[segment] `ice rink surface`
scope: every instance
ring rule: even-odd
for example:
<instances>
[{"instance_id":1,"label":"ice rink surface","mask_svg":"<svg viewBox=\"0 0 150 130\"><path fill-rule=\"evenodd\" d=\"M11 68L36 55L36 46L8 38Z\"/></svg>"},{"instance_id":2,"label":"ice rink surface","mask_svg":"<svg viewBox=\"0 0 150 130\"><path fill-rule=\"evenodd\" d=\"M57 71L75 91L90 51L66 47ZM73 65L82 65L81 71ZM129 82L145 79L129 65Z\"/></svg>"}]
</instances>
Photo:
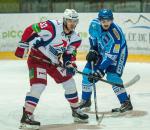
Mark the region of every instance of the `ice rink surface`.
<instances>
[{"instance_id":1,"label":"ice rink surface","mask_svg":"<svg viewBox=\"0 0 150 130\"><path fill-rule=\"evenodd\" d=\"M71 111L68 103L64 97L64 91L61 85L57 85L51 78L48 78L48 85L41 97L39 104L35 112L35 118L42 123L41 130L150 130L150 64L146 63L127 63L123 76L125 82L129 80L137 74L140 74L141 80L132 86L127 88L127 92L131 95L131 100L135 110L131 113L124 116L114 117L109 117L105 116L100 126L96 123L94 114L89 114L90 118L88 124L77 124L73 123L73 120L71 115ZM21 117L22 111L22 107L24 103L24 98L26 93L29 89L28 70L26 65L26 61L0 61L0 130L18 130L19 122ZM112 90L111 86L104 83L98 82L96 85L97 89L97 93L98 109L99 112L104 111L108 111L115 107L120 106L118 101L115 95ZM77 84L77 88L79 93L79 97L81 97L81 84L82 76L78 74L74 77ZM85 62L77 62L79 70L83 69ZM92 111L94 111L94 102L92 106ZM93 95L92 100L93 102Z\"/></svg>"}]
</instances>

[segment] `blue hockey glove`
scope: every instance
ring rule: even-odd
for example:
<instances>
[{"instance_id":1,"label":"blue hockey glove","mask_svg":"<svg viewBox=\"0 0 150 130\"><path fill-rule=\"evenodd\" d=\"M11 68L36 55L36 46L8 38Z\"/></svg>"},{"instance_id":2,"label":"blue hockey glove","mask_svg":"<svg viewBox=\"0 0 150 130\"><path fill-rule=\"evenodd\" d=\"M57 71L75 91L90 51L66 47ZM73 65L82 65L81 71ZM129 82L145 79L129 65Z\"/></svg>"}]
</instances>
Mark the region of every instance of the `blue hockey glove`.
<instances>
[{"instance_id":1,"label":"blue hockey glove","mask_svg":"<svg viewBox=\"0 0 150 130\"><path fill-rule=\"evenodd\" d=\"M93 74L91 73L89 74L88 79L92 84L94 80L95 82L99 80L99 79L104 77L105 74L104 71L103 71L99 69L97 69Z\"/></svg>"},{"instance_id":2,"label":"blue hockey glove","mask_svg":"<svg viewBox=\"0 0 150 130\"><path fill-rule=\"evenodd\" d=\"M94 50L90 50L86 57L86 60L89 62L94 62L94 64L96 64L99 58L98 57L98 53Z\"/></svg>"}]
</instances>

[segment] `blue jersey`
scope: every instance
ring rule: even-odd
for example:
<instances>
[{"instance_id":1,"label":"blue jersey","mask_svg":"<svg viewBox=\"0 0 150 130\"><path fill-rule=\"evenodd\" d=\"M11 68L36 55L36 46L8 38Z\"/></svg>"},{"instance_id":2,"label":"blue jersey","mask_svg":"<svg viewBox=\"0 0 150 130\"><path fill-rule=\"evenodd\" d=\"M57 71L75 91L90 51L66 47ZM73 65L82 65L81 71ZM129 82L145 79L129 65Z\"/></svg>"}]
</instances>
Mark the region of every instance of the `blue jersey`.
<instances>
[{"instance_id":1,"label":"blue jersey","mask_svg":"<svg viewBox=\"0 0 150 130\"><path fill-rule=\"evenodd\" d=\"M104 30L99 20L98 19L94 19L91 23L89 29L90 39L89 37L91 48L92 49L93 49L99 53L102 57L102 61L99 60L97 64L95 65L94 66L93 71L95 72L99 72L96 70L101 70L106 73L106 79L111 82L122 84L123 84L123 80L121 78L125 64L127 59L128 53L125 37L121 29L117 24L113 23L111 25L108 30ZM89 80L87 76L83 76L82 85L82 98L83 100L88 101L91 97L92 91L92 87L93 85ZM112 86L112 87L120 102L122 105L126 100L130 100L129 99L126 92L124 88L121 88L117 86ZM87 62L84 68L83 72L89 74L92 72L91 62Z\"/></svg>"},{"instance_id":2,"label":"blue jersey","mask_svg":"<svg viewBox=\"0 0 150 130\"><path fill-rule=\"evenodd\" d=\"M118 66L118 70L117 70L121 75L121 72L119 72L119 69L122 70L125 63L126 62L122 60L125 59L126 59L127 55L128 55L126 42L125 37L121 29L117 24L113 23L111 25L107 31L103 29L101 24L99 20L97 19L93 19L91 23L89 28L90 40L91 49L93 49L97 51L101 56L102 54L103 59L101 63L99 65L100 69L104 70L108 68L110 65L114 66ZM119 66L120 63L120 68Z\"/></svg>"}]
</instances>

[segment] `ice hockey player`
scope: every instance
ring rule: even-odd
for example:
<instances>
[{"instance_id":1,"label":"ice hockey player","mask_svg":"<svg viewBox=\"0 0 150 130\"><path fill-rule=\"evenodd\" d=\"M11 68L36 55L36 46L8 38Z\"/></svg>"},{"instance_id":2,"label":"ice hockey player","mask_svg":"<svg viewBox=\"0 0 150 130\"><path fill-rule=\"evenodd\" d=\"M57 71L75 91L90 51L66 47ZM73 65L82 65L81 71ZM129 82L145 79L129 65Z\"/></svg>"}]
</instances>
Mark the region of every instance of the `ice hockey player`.
<instances>
[{"instance_id":1,"label":"ice hockey player","mask_svg":"<svg viewBox=\"0 0 150 130\"><path fill-rule=\"evenodd\" d=\"M74 121L83 122L88 122L88 115L82 112L80 108L79 109L78 95L75 82L73 76L75 73L75 68L77 67L75 63L77 50L81 43L81 39L79 35L75 31L76 25L78 24L79 18L78 13L73 9L65 9L63 17L63 23L56 20L47 20L47 21L34 24L26 28L23 34L15 53L16 56L22 58L26 56L28 51L30 50L27 62L29 70L30 86L30 91L26 93L25 104L23 110L23 114L20 122L21 124L20 128L29 127L37 130L40 126L40 122L36 121L31 117L33 117L33 113L39 101L41 95L45 88L47 84L47 74L55 80L57 84L61 83L65 91L65 97L70 104Z\"/></svg>"},{"instance_id":2,"label":"ice hockey player","mask_svg":"<svg viewBox=\"0 0 150 130\"><path fill-rule=\"evenodd\" d=\"M126 62L128 55L128 51L125 37L121 29L117 24L113 22L113 14L111 10L109 9L101 9L98 14L98 18L92 20L89 27L89 35L90 35L89 39L90 45L90 49L86 57L87 62L84 68L83 72L91 75L89 77L85 76L83 76L82 85L82 97L80 105L80 108L90 108L91 104L92 85L93 79L92 75L102 78L103 78L106 73L106 79L109 81L122 84L123 82L121 78ZM130 99L130 98L127 94L125 88L121 88L116 86L112 86L114 92L118 98L120 102L121 106L120 108L116 108L112 109L112 112L123 112L128 111L133 109ZM91 63L94 63L94 73L92 74L91 71ZM96 79L97 83L98 79Z\"/></svg>"}]
</instances>

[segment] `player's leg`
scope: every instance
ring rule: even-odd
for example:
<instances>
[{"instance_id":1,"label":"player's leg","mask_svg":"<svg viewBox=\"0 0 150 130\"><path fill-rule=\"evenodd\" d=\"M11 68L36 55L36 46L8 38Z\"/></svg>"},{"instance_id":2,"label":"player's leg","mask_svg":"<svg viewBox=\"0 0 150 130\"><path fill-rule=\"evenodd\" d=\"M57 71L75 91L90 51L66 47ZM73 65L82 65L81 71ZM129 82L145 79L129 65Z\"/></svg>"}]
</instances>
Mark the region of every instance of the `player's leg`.
<instances>
[{"instance_id":1,"label":"player's leg","mask_svg":"<svg viewBox=\"0 0 150 130\"><path fill-rule=\"evenodd\" d=\"M21 125L20 128L24 127L36 129L39 128L40 124L40 122L34 120L33 114L36 107L39 101L41 95L45 88L45 85L43 84L33 84L31 87L29 92L27 92L25 100L25 104L23 108L23 113L22 117L20 121Z\"/></svg>"},{"instance_id":2,"label":"player's leg","mask_svg":"<svg viewBox=\"0 0 150 130\"><path fill-rule=\"evenodd\" d=\"M20 128L24 128L24 127L36 129L39 128L40 124L40 122L34 120L33 118L33 114L36 107L39 101L41 95L44 90L47 83L46 76L46 69L43 68L37 64L34 64L28 63L29 67L30 83L31 86L29 92L27 92L25 100L25 104L23 108L23 113L22 117L20 121L21 125Z\"/></svg>"},{"instance_id":3,"label":"player's leg","mask_svg":"<svg viewBox=\"0 0 150 130\"><path fill-rule=\"evenodd\" d=\"M92 88L93 84L88 80L88 77L83 75L82 82L82 98L80 104L80 108L83 109L90 110L91 102L92 89L94 88ZM91 67L91 63L88 62L85 66L83 72L84 73L90 74L92 72ZM99 63L98 64L94 66L94 72L99 66L98 65ZM95 84L97 82L96 80ZM100 62L102 61L98 61Z\"/></svg>"},{"instance_id":4,"label":"player's leg","mask_svg":"<svg viewBox=\"0 0 150 130\"><path fill-rule=\"evenodd\" d=\"M80 108L79 108L78 93L77 91L75 82L73 78L70 79L62 83L63 85L63 87L65 91L65 97L69 103L71 107L72 111L72 116L74 117L74 121L88 122L88 115L82 112Z\"/></svg>"},{"instance_id":5,"label":"player's leg","mask_svg":"<svg viewBox=\"0 0 150 130\"><path fill-rule=\"evenodd\" d=\"M80 104L80 108L83 109L89 110L91 105L91 101L92 89L92 84L93 83L89 82L88 77L83 75L82 80L82 96ZM91 64L89 63L87 63L84 68L83 71L83 72L88 74L91 73Z\"/></svg>"},{"instance_id":6,"label":"player's leg","mask_svg":"<svg viewBox=\"0 0 150 130\"><path fill-rule=\"evenodd\" d=\"M118 61L116 65L114 65L110 66L107 70L107 77L106 77L108 81L115 82L121 84L123 84L122 78L121 78L123 71L123 70L125 66L128 54L127 49L128 48L124 47L121 52L118 58ZM113 86L113 88L112 86L113 90L118 98L120 102L121 106L118 110L118 108L116 109L111 110L114 111L118 111L122 112L126 111L131 110L133 109L130 99L130 97L128 96L126 91L125 88L121 88L117 86Z\"/></svg>"},{"instance_id":7,"label":"player's leg","mask_svg":"<svg viewBox=\"0 0 150 130\"><path fill-rule=\"evenodd\" d=\"M50 74L56 82L57 83L62 83L63 87L65 91L65 97L69 103L71 107L72 113L73 118L74 116L75 121L86 122L88 121L88 115L83 113L80 109L79 107L78 96L78 95L75 82L71 75L66 75L66 70L62 68L58 67L57 68L53 66L50 67L53 68L48 70L48 74ZM51 71L52 69L53 71L53 72Z\"/></svg>"},{"instance_id":8,"label":"player's leg","mask_svg":"<svg viewBox=\"0 0 150 130\"><path fill-rule=\"evenodd\" d=\"M134 109L133 108L130 100L130 97L128 96L126 91L125 88L121 88L117 86L113 86L113 88L112 86L113 90L117 97L121 105L121 107L119 108L112 109L112 112L124 112L130 110ZM112 73L107 73L107 80L112 82L116 82L117 83L122 84L123 82L121 78L118 74Z\"/></svg>"}]
</instances>

